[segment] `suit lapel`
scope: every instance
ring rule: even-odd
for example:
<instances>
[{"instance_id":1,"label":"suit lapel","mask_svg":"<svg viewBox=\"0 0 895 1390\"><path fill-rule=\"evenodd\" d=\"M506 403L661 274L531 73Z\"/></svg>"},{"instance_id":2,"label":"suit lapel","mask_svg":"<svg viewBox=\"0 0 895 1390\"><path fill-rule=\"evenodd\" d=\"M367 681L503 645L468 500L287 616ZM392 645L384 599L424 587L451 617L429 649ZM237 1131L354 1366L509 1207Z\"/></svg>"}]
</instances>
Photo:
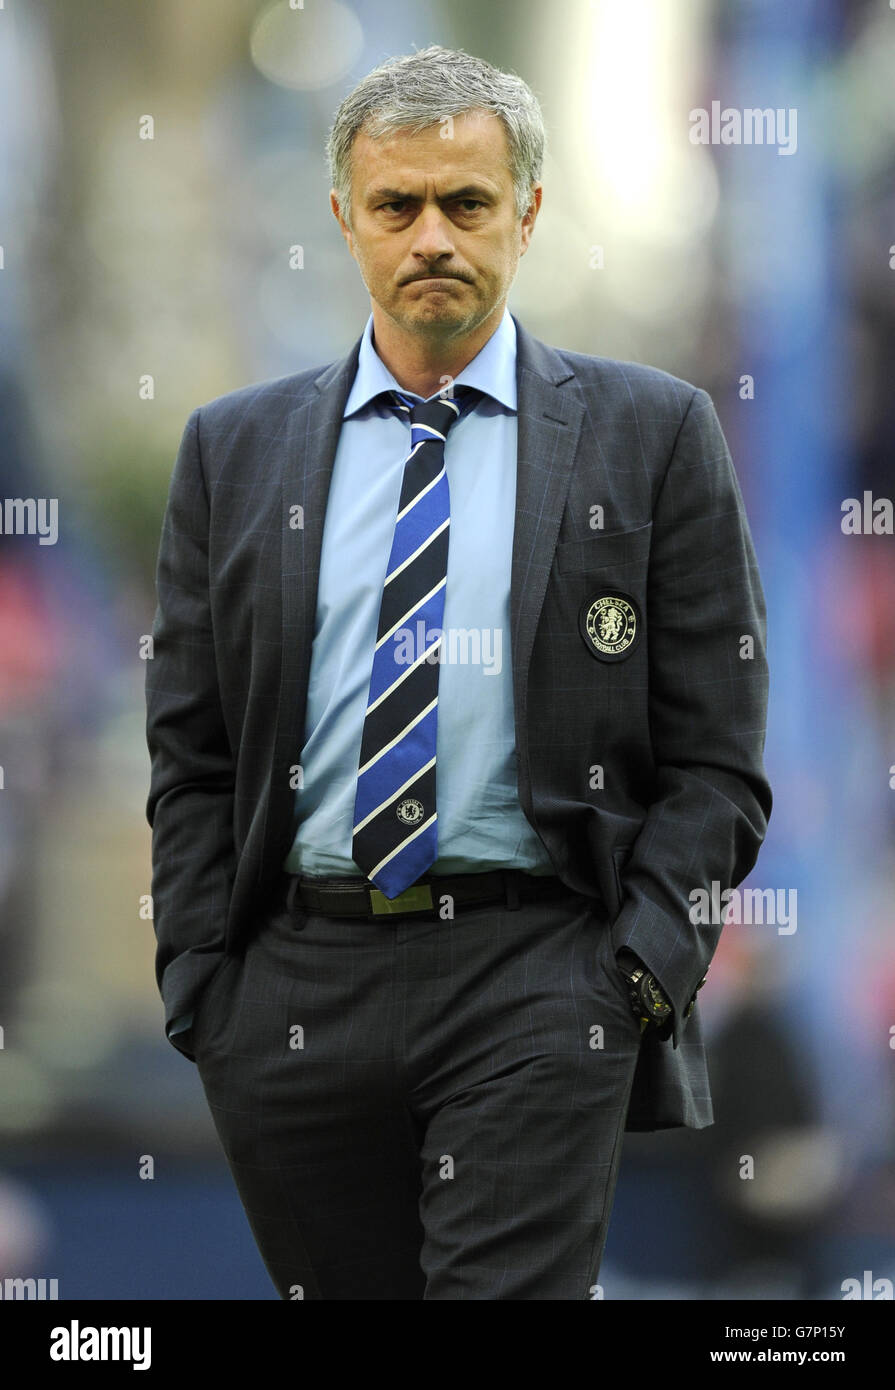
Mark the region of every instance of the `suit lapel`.
<instances>
[{"instance_id":1,"label":"suit lapel","mask_svg":"<svg viewBox=\"0 0 895 1390\"><path fill-rule=\"evenodd\" d=\"M283 442L284 458L281 487L281 596L282 614L279 693L270 792L262 841L261 877L283 861L294 835L294 791L290 784L290 768L299 762L303 740L325 512L345 403L355 376L361 336L342 359L325 368L313 382L307 399L288 416ZM303 525L298 529L289 525L296 506L303 508Z\"/></svg>"},{"instance_id":2,"label":"suit lapel","mask_svg":"<svg viewBox=\"0 0 895 1390\"><path fill-rule=\"evenodd\" d=\"M513 314L517 335L517 394L518 426L515 525L513 541L510 604L515 726L520 798L525 811L531 812L527 732L527 690L530 661L579 440L585 408L577 391L565 383L574 383L574 374L557 353L527 332Z\"/></svg>"}]
</instances>

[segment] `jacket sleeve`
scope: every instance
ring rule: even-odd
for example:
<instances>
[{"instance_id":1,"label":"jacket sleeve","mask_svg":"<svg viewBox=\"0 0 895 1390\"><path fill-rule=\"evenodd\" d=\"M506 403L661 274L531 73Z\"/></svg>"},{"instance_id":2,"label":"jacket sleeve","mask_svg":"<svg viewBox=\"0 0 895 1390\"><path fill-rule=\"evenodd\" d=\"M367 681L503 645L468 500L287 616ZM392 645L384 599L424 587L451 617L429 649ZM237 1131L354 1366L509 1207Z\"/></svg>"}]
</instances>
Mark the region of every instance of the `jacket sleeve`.
<instances>
[{"instance_id":1,"label":"jacket sleeve","mask_svg":"<svg viewBox=\"0 0 895 1390\"><path fill-rule=\"evenodd\" d=\"M646 632L649 655L649 713L657 792L622 871L623 906L611 929L614 949L629 946L653 972L674 1007L670 1033L677 1048L685 1023L685 1010L717 947L721 925L701 922L691 892L734 887L751 871L766 832L773 799L763 765L768 689L765 603L743 500L724 435L709 395L697 388L688 405L654 507L647 596Z\"/></svg>"},{"instance_id":2,"label":"jacket sleeve","mask_svg":"<svg viewBox=\"0 0 895 1390\"><path fill-rule=\"evenodd\" d=\"M152 881L153 921L157 940L156 977L165 1004L167 1036L171 1039L171 1025L189 1013L203 983L211 976L224 951L226 922L236 859L232 829L235 765L225 726L219 692L211 614L208 559L209 503L200 456L200 410L194 411L186 424L173 472L161 536L156 579L158 604L152 631L154 647L146 668L147 742L152 763L146 815L152 830Z\"/></svg>"}]
</instances>

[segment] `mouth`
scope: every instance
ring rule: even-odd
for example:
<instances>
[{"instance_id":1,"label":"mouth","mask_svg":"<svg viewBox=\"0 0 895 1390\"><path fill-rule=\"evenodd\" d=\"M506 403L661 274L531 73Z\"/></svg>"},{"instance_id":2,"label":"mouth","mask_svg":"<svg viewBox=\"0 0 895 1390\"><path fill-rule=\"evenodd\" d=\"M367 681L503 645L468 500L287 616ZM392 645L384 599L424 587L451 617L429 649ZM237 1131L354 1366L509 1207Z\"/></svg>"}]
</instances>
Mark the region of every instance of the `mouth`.
<instances>
[{"instance_id":1,"label":"mouth","mask_svg":"<svg viewBox=\"0 0 895 1390\"><path fill-rule=\"evenodd\" d=\"M460 277L452 276L431 276L429 277L418 277L406 283L415 284L441 286L447 283L458 282Z\"/></svg>"}]
</instances>

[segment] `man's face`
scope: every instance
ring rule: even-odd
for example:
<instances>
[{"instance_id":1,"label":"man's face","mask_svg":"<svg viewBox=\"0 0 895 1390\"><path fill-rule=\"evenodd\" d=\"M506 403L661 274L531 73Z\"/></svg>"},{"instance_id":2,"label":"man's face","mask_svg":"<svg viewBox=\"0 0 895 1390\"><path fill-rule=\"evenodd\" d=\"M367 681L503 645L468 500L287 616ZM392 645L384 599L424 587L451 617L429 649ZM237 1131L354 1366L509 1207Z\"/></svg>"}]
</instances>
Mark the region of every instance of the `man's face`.
<instances>
[{"instance_id":1,"label":"man's face","mask_svg":"<svg viewBox=\"0 0 895 1390\"><path fill-rule=\"evenodd\" d=\"M352 229L346 225L334 193L331 204L372 299L403 331L437 341L460 338L474 331L505 297L516 274L519 259L527 248L541 198L540 183L533 188L533 207L523 219L517 219L503 124L493 113L477 110L454 117L451 138L442 138L442 123L415 134L398 133L376 142L360 130L352 147Z\"/></svg>"}]
</instances>

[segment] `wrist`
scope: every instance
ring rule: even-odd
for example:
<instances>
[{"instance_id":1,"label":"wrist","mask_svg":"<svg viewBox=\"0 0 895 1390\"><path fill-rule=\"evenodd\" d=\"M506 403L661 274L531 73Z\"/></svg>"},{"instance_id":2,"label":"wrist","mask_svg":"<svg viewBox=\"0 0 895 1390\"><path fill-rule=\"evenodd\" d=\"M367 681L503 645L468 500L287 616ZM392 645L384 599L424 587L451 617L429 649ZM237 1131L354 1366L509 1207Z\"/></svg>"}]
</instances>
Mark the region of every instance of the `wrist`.
<instances>
[{"instance_id":1,"label":"wrist","mask_svg":"<svg viewBox=\"0 0 895 1390\"><path fill-rule=\"evenodd\" d=\"M673 1014L673 1006L656 978L639 956L628 947L622 947L616 955L616 963L627 984L632 1010L641 1021L643 1029L651 1028L655 1032L667 1033Z\"/></svg>"}]
</instances>

